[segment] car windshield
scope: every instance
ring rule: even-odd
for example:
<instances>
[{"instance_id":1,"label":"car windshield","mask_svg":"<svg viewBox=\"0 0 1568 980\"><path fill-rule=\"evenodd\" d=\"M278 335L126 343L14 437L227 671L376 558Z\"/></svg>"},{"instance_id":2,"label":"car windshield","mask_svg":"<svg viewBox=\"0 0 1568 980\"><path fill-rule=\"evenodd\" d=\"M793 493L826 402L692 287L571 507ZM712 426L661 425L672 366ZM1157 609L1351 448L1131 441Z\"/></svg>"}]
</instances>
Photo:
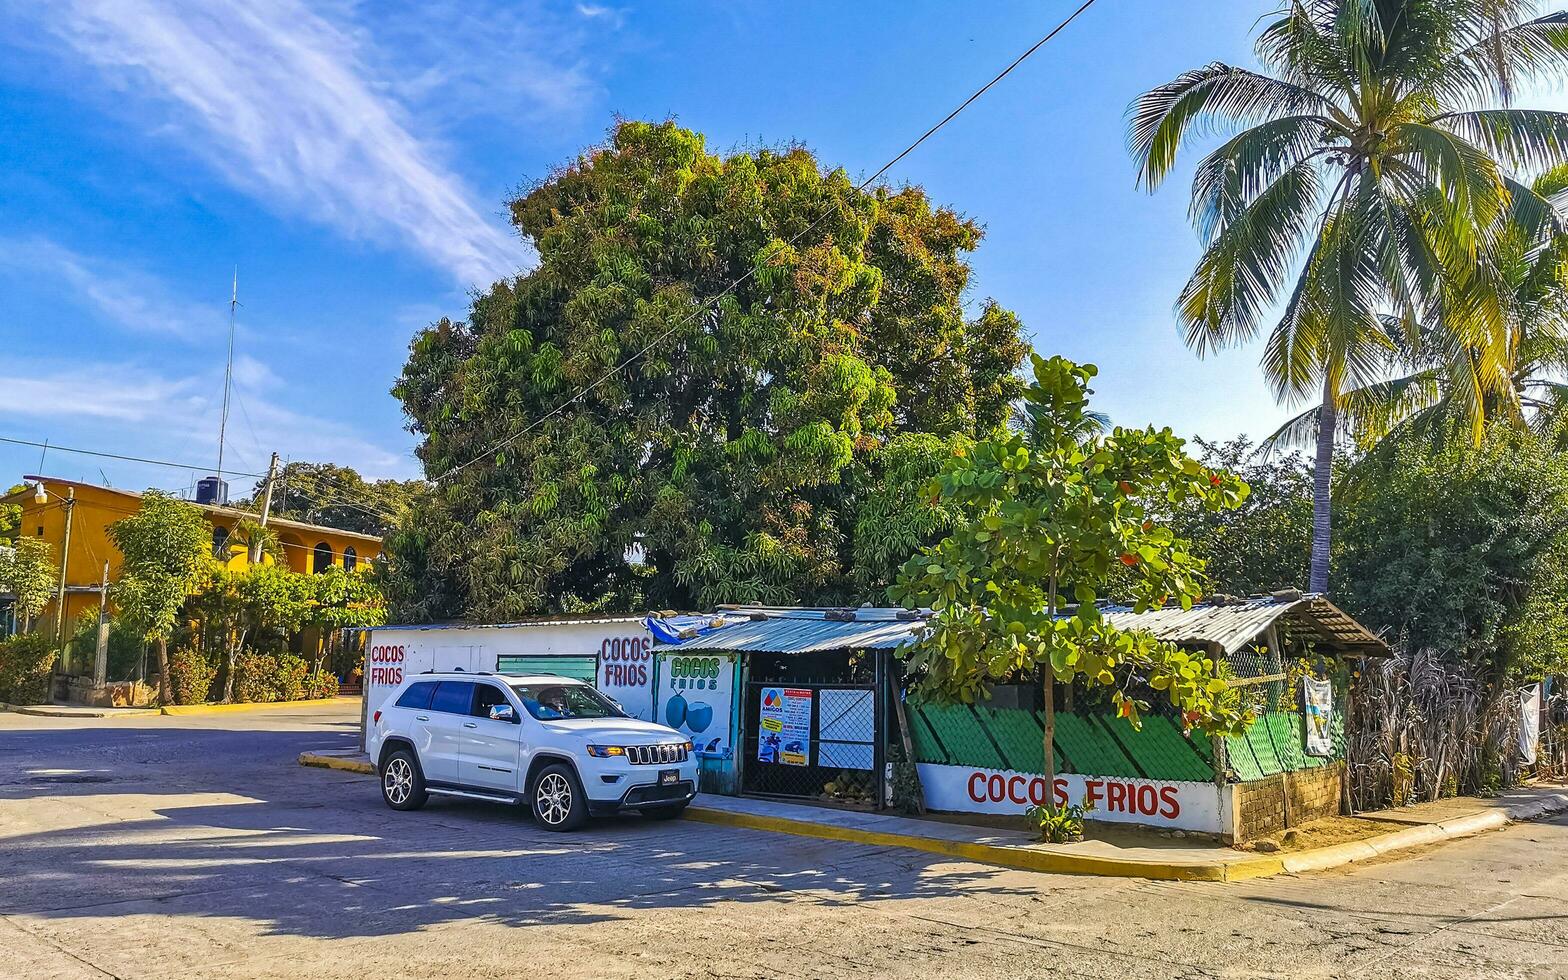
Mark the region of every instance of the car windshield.
<instances>
[{"instance_id":1,"label":"car windshield","mask_svg":"<svg viewBox=\"0 0 1568 980\"><path fill-rule=\"evenodd\" d=\"M511 687L530 714L537 720L588 719L625 717L624 713L613 703L591 687L583 684L516 684Z\"/></svg>"}]
</instances>

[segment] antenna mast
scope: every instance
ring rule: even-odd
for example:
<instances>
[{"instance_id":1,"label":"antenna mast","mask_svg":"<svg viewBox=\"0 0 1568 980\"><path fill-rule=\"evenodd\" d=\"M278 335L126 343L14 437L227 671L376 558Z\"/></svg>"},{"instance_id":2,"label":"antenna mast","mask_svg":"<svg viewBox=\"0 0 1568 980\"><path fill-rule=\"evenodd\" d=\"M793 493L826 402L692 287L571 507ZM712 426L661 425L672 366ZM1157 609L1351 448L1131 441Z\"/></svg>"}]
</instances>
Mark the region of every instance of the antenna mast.
<instances>
[{"instance_id":1,"label":"antenna mast","mask_svg":"<svg viewBox=\"0 0 1568 980\"><path fill-rule=\"evenodd\" d=\"M228 347L221 417L216 475L221 480L227 419L229 414L231 381L235 331L235 322L237 303L237 267L235 267L231 296Z\"/></svg>"}]
</instances>

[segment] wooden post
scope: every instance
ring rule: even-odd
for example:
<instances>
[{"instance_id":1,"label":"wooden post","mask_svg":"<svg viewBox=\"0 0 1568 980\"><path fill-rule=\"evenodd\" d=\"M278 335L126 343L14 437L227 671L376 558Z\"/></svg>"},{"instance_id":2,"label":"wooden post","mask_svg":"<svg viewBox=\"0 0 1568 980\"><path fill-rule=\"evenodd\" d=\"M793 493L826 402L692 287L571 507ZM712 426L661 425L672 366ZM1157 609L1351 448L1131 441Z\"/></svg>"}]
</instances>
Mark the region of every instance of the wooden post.
<instances>
[{"instance_id":1,"label":"wooden post","mask_svg":"<svg viewBox=\"0 0 1568 980\"><path fill-rule=\"evenodd\" d=\"M107 615L107 593L109 582L109 563L106 559L103 564L103 570L100 591L100 603L94 665L94 688L102 688L106 685L109 626Z\"/></svg>"},{"instance_id":2,"label":"wooden post","mask_svg":"<svg viewBox=\"0 0 1568 980\"><path fill-rule=\"evenodd\" d=\"M926 809L923 798L923 787L919 779L910 731L907 712L903 700L902 684L895 685L889 684L890 691L894 706L896 721L900 730L901 742L905 760L911 772L915 774L915 792L914 801L917 814L925 815ZM889 675L893 674L890 668Z\"/></svg>"}]
</instances>

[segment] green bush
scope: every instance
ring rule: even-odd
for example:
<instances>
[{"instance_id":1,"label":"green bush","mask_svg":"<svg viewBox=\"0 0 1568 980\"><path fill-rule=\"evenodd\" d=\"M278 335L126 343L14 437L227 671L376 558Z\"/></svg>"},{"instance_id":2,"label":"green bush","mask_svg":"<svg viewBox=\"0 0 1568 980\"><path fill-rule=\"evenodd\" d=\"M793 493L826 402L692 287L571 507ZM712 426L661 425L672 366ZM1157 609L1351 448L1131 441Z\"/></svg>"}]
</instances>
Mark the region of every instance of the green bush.
<instances>
[{"instance_id":1,"label":"green bush","mask_svg":"<svg viewBox=\"0 0 1568 980\"><path fill-rule=\"evenodd\" d=\"M305 660L295 654L283 654L278 657L273 679L274 700L283 701L305 700L310 667Z\"/></svg>"},{"instance_id":2,"label":"green bush","mask_svg":"<svg viewBox=\"0 0 1568 980\"><path fill-rule=\"evenodd\" d=\"M233 697L237 702L262 703L277 700L273 680L277 672L278 657L246 650L236 657Z\"/></svg>"},{"instance_id":3,"label":"green bush","mask_svg":"<svg viewBox=\"0 0 1568 980\"><path fill-rule=\"evenodd\" d=\"M315 692L326 684L312 674L308 663L297 655L286 653L276 655L245 651L236 658L235 701L257 703L302 700L311 697L327 696ZM336 682L332 681L332 693L336 694Z\"/></svg>"},{"instance_id":4,"label":"green bush","mask_svg":"<svg viewBox=\"0 0 1568 980\"><path fill-rule=\"evenodd\" d=\"M29 704L43 703L49 700L50 678L58 653L46 631L41 631L20 635L0 642L0 700L8 703Z\"/></svg>"},{"instance_id":5,"label":"green bush","mask_svg":"<svg viewBox=\"0 0 1568 980\"><path fill-rule=\"evenodd\" d=\"M182 649L174 652L170 658L170 679L176 704L184 705L205 703L218 670L201 652L191 649Z\"/></svg>"},{"instance_id":6,"label":"green bush","mask_svg":"<svg viewBox=\"0 0 1568 980\"><path fill-rule=\"evenodd\" d=\"M338 677L329 671L323 669L310 675L307 681L306 698L317 699L336 697L339 692L340 686Z\"/></svg>"}]
</instances>

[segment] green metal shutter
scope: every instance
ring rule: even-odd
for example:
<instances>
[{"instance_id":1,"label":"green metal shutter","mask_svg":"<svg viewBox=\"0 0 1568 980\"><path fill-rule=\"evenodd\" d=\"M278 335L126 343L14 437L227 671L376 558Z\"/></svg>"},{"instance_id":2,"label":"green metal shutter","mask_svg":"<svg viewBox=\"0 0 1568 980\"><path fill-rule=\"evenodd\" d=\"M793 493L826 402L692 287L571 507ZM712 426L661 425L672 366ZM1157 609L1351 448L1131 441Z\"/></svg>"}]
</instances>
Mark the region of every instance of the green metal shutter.
<instances>
[{"instance_id":1,"label":"green metal shutter","mask_svg":"<svg viewBox=\"0 0 1568 980\"><path fill-rule=\"evenodd\" d=\"M498 656L497 672L508 674L548 674L572 678L592 684L596 682L597 672L597 658L593 656L553 656L526 655L522 656Z\"/></svg>"}]
</instances>

